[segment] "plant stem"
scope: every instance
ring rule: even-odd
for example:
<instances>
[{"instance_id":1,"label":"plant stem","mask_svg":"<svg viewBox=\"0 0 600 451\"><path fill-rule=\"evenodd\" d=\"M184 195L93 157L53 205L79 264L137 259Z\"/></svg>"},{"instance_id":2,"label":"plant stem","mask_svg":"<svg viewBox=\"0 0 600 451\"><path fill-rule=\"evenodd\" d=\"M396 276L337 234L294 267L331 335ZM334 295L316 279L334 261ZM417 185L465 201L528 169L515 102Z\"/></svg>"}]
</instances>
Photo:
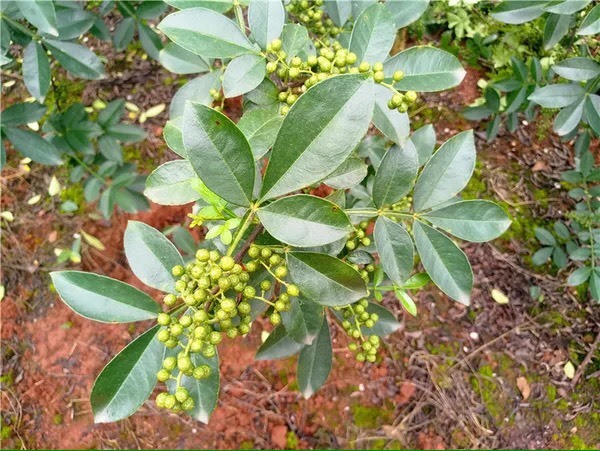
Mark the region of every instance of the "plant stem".
<instances>
[{"instance_id":1,"label":"plant stem","mask_svg":"<svg viewBox=\"0 0 600 451\"><path fill-rule=\"evenodd\" d=\"M234 3L234 8L235 16L238 22L238 24L241 30L245 35L246 31L246 28L243 15L243 11L239 3L237 1L235 2Z\"/></svg>"},{"instance_id":2,"label":"plant stem","mask_svg":"<svg viewBox=\"0 0 600 451\"><path fill-rule=\"evenodd\" d=\"M227 253L228 257L232 255L243 235L250 225L254 216L255 211L252 208L247 211L245 215L241 226L237 230L232 242L229 247Z\"/></svg>"},{"instance_id":3,"label":"plant stem","mask_svg":"<svg viewBox=\"0 0 600 451\"><path fill-rule=\"evenodd\" d=\"M101 181L105 186L109 186L109 184L98 174L88 165L79 158L76 154L72 154L71 157L76 160L78 164L85 168L89 173L97 179Z\"/></svg>"},{"instance_id":4,"label":"plant stem","mask_svg":"<svg viewBox=\"0 0 600 451\"><path fill-rule=\"evenodd\" d=\"M380 214L378 210L374 209L370 209L369 208L365 209L350 209L344 210L347 215L353 215L368 216L372 217L377 216Z\"/></svg>"}]
</instances>

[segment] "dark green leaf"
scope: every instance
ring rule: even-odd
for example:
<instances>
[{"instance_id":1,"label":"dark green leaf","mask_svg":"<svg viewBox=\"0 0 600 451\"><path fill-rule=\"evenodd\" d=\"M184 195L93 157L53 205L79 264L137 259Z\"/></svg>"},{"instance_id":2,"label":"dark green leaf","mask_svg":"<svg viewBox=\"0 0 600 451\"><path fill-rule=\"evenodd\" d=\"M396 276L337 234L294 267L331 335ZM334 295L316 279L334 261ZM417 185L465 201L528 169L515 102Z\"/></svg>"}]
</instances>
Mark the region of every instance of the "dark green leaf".
<instances>
[{"instance_id":1,"label":"dark green leaf","mask_svg":"<svg viewBox=\"0 0 600 451\"><path fill-rule=\"evenodd\" d=\"M387 151L378 168L373 185L372 193L374 202L378 207L389 206L397 202L405 196L412 188L416 178L419 165L417 150L409 139L402 147L398 146L393 146Z\"/></svg>"},{"instance_id":2,"label":"dark green leaf","mask_svg":"<svg viewBox=\"0 0 600 451\"><path fill-rule=\"evenodd\" d=\"M520 24L528 22L538 17L544 13L543 7L548 3L548 0L505 0L496 7L491 14L492 17L501 22L512 24Z\"/></svg>"},{"instance_id":3,"label":"dark green leaf","mask_svg":"<svg viewBox=\"0 0 600 451\"><path fill-rule=\"evenodd\" d=\"M76 39L88 32L94 24L97 16L88 11L77 8L64 8L66 9L61 9L56 12L58 28L58 35L60 40L69 40Z\"/></svg>"},{"instance_id":4,"label":"dark green leaf","mask_svg":"<svg viewBox=\"0 0 600 451\"><path fill-rule=\"evenodd\" d=\"M143 140L147 137L147 133L142 129L138 127L133 125L120 123L109 127L106 131L108 135L113 137L124 143L133 143L138 142Z\"/></svg>"},{"instance_id":5,"label":"dark green leaf","mask_svg":"<svg viewBox=\"0 0 600 451\"><path fill-rule=\"evenodd\" d=\"M231 58L248 53L257 53L257 50L235 23L223 15L211 10L203 8L191 8L168 15L157 27L166 34L172 41L191 52L207 58Z\"/></svg>"},{"instance_id":6,"label":"dark green leaf","mask_svg":"<svg viewBox=\"0 0 600 451\"><path fill-rule=\"evenodd\" d=\"M28 21L42 32L54 36L58 36L57 19L53 1L43 0L28 0L26 1L19 1L15 3L23 15Z\"/></svg>"},{"instance_id":7,"label":"dark green leaf","mask_svg":"<svg viewBox=\"0 0 600 451\"><path fill-rule=\"evenodd\" d=\"M221 82L220 78L222 74L220 71L216 70L200 76L188 82L180 88L171 101L169 112L171 120L176 118L182 116L185 108L185 103L188 101L198 102L204 105L211 105L214 99L210 96L210 89L220 89Z\"/></svg>"},{"instance_id":8,"label":"dark green leaf","mask_svg":"<svg viewBox=\"0 0 600 451\"><path fill-rule=\"evenodd\" d=\"M554 248L552 247L543 247L534 253L532 257L532 263L535 265L539 266L547 262L548 260L551 256Z\"/></svg>"},{"instance_id":9,"label":"dark green leaf","mask_svg":"<svg viewBox=\"0 0 600 451\"><path fill-rule=\"evenodd\" d=\"M36 133L29 130L23 130L15 128L4 128L4 132L14 148L20 152L25 156L38 163L52 165L58 165L62 163L61 157L61 153L53 144Z\"/></svg>"},{"instance_id":10,"label":"dark green leaf","mask_svg":"<svg viewBox=\"0 0 600 451\"><path fill-rule=\"evenodd\" d=\"M154 202L163 205L183 205L194 201L200 198L200 194L196 188L200 182L190 163L186 160L175 160L163 164L153 171L147 178L144 194L149 199Z\"/></svg>"},{"instance_id":11,"label":"dark green leaf","mask_svg":"<svg viewBox=\"0 0 600 451\"><path fill-rule=\"evenodd\" d=\"M112 40L113 40L113 44L116 51L122 51L126 49L133 39L135 31L135 19L132 17L125 17L116 25Z\"/></svg>"},{"instance_id":12,"label":"dark green leaf","mask_svg":"<svg viewBox=\"0 0 600 451\"><path fill-rule=\"evenodd\" d=\"M411 316L417 316L417 307L413 300L405 291L398 289L394 290L394 291L398 300L399 300L404 310L408 312Z\"/></svg>"},{"instance_id":13,"label":"dark green leaf","mask_svg":"<svg viewBox=\"0 0 600 451\"><path fill-rule=\"evenodd\" d=\"M50 77L51 77L49 60L42 46L37 42L32 40L25 49L23 55L23 64L22 66L24 82L30 94L40 102L44 101L47 92L50 86Z\"/></svg>"},{"instance_id":14,"label":"dark green leaf","mask_svg":"<svg viewBox=\"0 0 600 451\"><path fill-rule=\"evenodd\" d=\"M153 29L146 25L142 23L138 23L138 35L143 48L148 55L155 60L159 60L160 52L163 48L163 45L159 35Z\"/></svg>"},{"instance_id":15,"label":"dark green leaf","mask_svg":"<svg viewBox=\"0 0 600 451\"><path fill-rule=\"evenodd\" d=\"M319 246L334 242L344 237L352 231L352 226L344 211L334 204L322 198L309 195L295 195L279 199L258 210L258 216L266 230L275 238L287 244L298 247L304 247Z\"/></svg>"},{"instance_id":16,"label":"dark green leaf","mask_svg":"<svg viewBox=\"0 0 600 451\"><path fill-rule=\"evenodd\" d=\"M396 28L393 17L387 8L383 4L375 3L364 10L356 20L354 26L350 40L349 50L357 55L357 61L361 62L365 61L371 64L384 61L386 59L394 41Z\"/></svg>"},{"instance_id":17,"label":"dark green leaf","mask_svg":"<svg viewBox=\"0 0 600 451\"><path fill-rule=\"evenodd\" d=\"M342 27L347 21L350 17L352 13L352 5L350 1L346 0L330 0L324 3L324 8L326 12L331 19L337 27Z\"/></svg>"},{"instance_id":18,"label":"dark green leaf","mask_svg":"<svg viewBox=\"0 0 600 451\"><path fill-rule=\"evenodd\" d=\"M316 337L322 323L324 315L324 307L303 297L299 297L291 299L291 309L281 313L282 323L290 337L299 343L306 345L310 345Z\"/></svg>"},{"instance_id":19,"label":"dark green leaf","mask_svg":"<svg viewBox=\"0 0 600 451\"><path fill-rule=\"evenodd\" d=\"M425 165L416 183L414 191L414 210L421 211L439 205L455 196L466 186L474 169L476 154L473 131L466 131L456 135L444 143Z\"/></svg>"},{"instance_id":20,"label":"dark green leaf","mask_svg":"<svg viewBox=\"0 0 600 451\"><path fill-rule=\"evenodd\" d=\"M285 18L286 14L281 0L251 0L248 10L248 21L250 30L253 38L259 44L261 48L266 49L267 45L275 39L280 37L284 26Z\"/></svg>"},{"instance_id":21,"label":"dark green leaf","mask_svg":"<svg viewBox=\"0 0 600 451\"><path fill-rule=\"evenodd\" d=\"M427 273L417 273L411 277L402 284L401 288L407 290L412 290L416 289L421 288L429 283L431 279Z\"/></svg>"},{"instance_id":22,"label":"dark green leaf","mask_svg":"<svg viewBox=\"0 0 600 451\"><path fill-rule=\"evenodd\" d=\"M223 91L226 98L235 97L246 93L258 87L265 77L266 71L266 59L260 55L248 54L250 55L242 55L230 61L225 70L223 78Z\"/></svg>"},{"instance_id":23,"label":"dark green leaf","mask_svg":"<svg viewBox=\"0 0 600 451\"><path fill-rule=\"evenodd\" d=\"M600 301L600 268L596 267L592 273L590 277L589 288L590 293L592 297L595 301Z\"/></svg>"},{"instance_id":24,"label":"dark green leaf","mask_svg":"<svg viewBox=\"0 0 600 451\"><path fill-rule=\"evenodd\" d=\"M55 40L48 39L43 42L65 70L73 75L81 78L94 80L104 78L105 76L104 68L99 57L83 45Z\"/></svg>"},{"instance_id":25,"label":"dark green leaf","mask_svg":"<svg viewBox=\"0 0 600 451\"><path fill-rule=\"evenodd\" d=\"M282 49L287 55L286 60L289 61L295 56L301 55L302 53L310 43L307 29L303 25L290 23L285 25L281 34L282 45Z\"/></svg>"},{"instance_id":26,"label":"dark green leaf","mask_svg":"<svg viewBox=\"0 0 600 451\"><path fill-rule=\"evenodd\" d=\"M218 112L201 104L189 102L185 108L183 120L183 137L188 159L201 180L213 192L228 201L238 205L249 206L252 198L255 178L255 169L254 158L248 142L243 134L230 119Z\"/></svg>"},{"instance_id":27,"label":"dark green leaf","mask_svg":"<svg viewBox=\"0 0 600 451\"><path fill-rule=\"evenodd\" d=\"M248 140L255 159L258 159L265 155L274 143L278 132L283 121L283 117L278 113L277 108L272 109L266 108L258 108L244 114L238 123L238 127L244 134Z\"/></svg>"},{"instance_id":28,"label":"dark green leaf","mask_svg":"<svg viewBox=\"0 0 600 451\"><path fill-rule=\"evenodd\" d=\"M305 345L297 342L288 335L283 325L279 325L272 330L272 331L264 342L259 348L255 357L256 360L269 360L285 358L293 355L299 352Z\"/></svg>"},{"instance_id":29,"label":"dark green leaf","mask_svg":"<svg viewBox=\"0 0 600 451\"><path fill-rule=\"evenodd\" d=\"M332 366L332 345L328 323L324 317L319 333L311 344L303 348L299 356L297 374L299 388L305 398L309 398L313 394L324 384L328 377Z\"/></svg>"},{"instance_id":30,"label":"dark green leaf","mask_svg":"<svg viewBox=\"0 0 600 451\"><path fill-rule=\"evenodd\" d=\"M384 63L384 70L389 83L394 72L400 70L404 72L404 78L400 81L393 84L398 90L412 90L422 92L440 91L452 88L460 84L466 73L456 56L437 48L424 46L414 46L393 56Z\"/></svg>"},{"instance_id":31,"label":"dark green leaf","mask_svg":"<svg viewBox=\"0 0 600 451\"><path fill-rule=\"evenodd\" d=\"M550 0L544 8L544 10L553 13L563 15L569 15L574 13L586 7L592 0Z\"/></svg>"},{"instance_id":32,"label":"dark green leaf","mask_svg":"<svg viewBox=\"0 0 600 451\"><path fill-rule=\"evenodd\" d=\"M365 297L367 293L365 282L357 271L349 265L334 257L324 254L305 252L293 252L288 254L287 259L291 277L299 287L302 295L319 304L329 306L346 305Z\"/></svg>"},{"instance_id":33,"label":"dark green leaf","mask_svg":"<svg viewBox=\"0 0 600 451\"><path fill-rule=\"evenodd\" d=\"M593 94L589 94L585 101L585 116L587 122L595 133L600 136L600 96Z\"/></svg>"},{"instance_id":34,"label":"dark green leaf","mask_svg":"<svg viewBox=\"0 0 600 451\"><path fill-rule=\"evenodd\" d=\"M118 163L123 163L123 158L122 149L117 139L107 135L99 137L98 144L100 151L105 158L109 160L114 161Z\"/></svg>"},{"instance_id":35,"label":"dark green leaf","mask_svg":"<svg viewBox=\"0 0 600 451\"><path fill-rule=\"evenodd\" d=\"M485 242L496 238L504 233L510 225L511 221L502 208L492 202L483 200L468 200L449 204L451 205L436 209L422 216L436 226L443 229L456 237L469 241L476 242Z\"/></svg>"},{"instance_id":36,"label":"dark green leaf","mask_svg":"<svg viewBox=\"0 0 600 451\"><path fill-rule=\"evenodd\" d=\"M370 122L373 105L372 80L366 79L361 75L340 75L321 82L302 95L292 107L284 120L274 145L262 188L262 200L273 198L302 188L325 178L345 160L360 141L366 132ZM331 100L323 104L323 98L327 98Z\"/></svg>"},{"instance_id":37,"label":"dark green leaf","mask_svg":"<svg viewBox=\"0 0 600 451\"><path fill-rule=\"evenodd\" d=\"M167 121L163 130L163 136L166 142L170 149L178 155L184 158L187 156L183 143L183 138L181 129L182 121L182 117L178 117L174 119Z\"/></svg>"},{"instance_id":38,"label":"dark green leaf","mask_svg":"<svg viewBox=\"0 0 600 451\"><path fill-rule=\"evenodd\" d=\"M600 64L589 58L581 57L574 57L562 61L552 66L554 72L566 79L574 81L586 81L600 75Z\"/></svg>"},{"instance_id":39,"label":"dark green leaf","mask_svg":"<svg viewBox=\"0 0 600 451\"><path fill-rule=\"evenodd\" d=\"M560 84L548 85L537 89L527 98L530 100L540 105L545 108L563 108L581 100L586 91L579 85L566 83L567 84Z\"/></svg>"},{"instance_id":40,"label":"dark green leaf","mask_svg":"<svg viewBox=\"0 0 600 451\"><path fill-rule=\"evenodd\" d=\"M101 127L106 128L118 124L125 111L125 99L116 99L107 104L105 108L98 114L97 122Z\"/></svg>"},{"instance_id":41,"label":"dark green leaf","mask_svg":"<svg viewBox=\"0 0 600 451\"><path fill-rule=\"evenodd\" d=\"M220 13L224 13L228 11L233 7L234 1L232 0L165 0L165 4L166 3L178 9L184 9L200 7L206 8Z\"/></svg>"},{"instance_id":42,"label":"dark green leaf","mask_svg":"<svg viewBox=\"0 0 600 451\"><path fill-rule=\"evenodd\" d=\"M152 227L137 221L129 221L124 236L124 245L126 257L133 272L145 284L159 290L171 293L175 292L175 279L172 273L172 268L177 265L183 265L183 261L174 245L162 234Z\"/></svg>"},{"instance_id":43,"label":"dark green leaf","mask_svg":"<svg viewBox=\"0 0 600 451\"><path fill-rule=\"evenodd\" d=\"M36 122L42 118L46 111L46 106L36 102L33 103L25 102L23 103L16 103L3 110L1 113L1 118L2 126L8 127Z\"/></svg>"},{"instance_id":44,"label":"dark green leaf","mask_svg":"<svg viewBox=\"0 0 600 451\"><path fill-rule=\"evenodd\" d=\"M416 247L424 267L434 283L448 296L464 305L469 305L471 292L473 284L473 273L467 257L457 245L445 235L426 225L415 221L413 230Z\"/></svg>"},{"instance_id":45,"label":"dark green leaf","mask_svg":"<svg viewBox=\"0 0 600 451\"><path fill-rule=\"evenodd\" d=\"M388 138L396 144L404 144L410 133L410 126L408 114L404 113L399 113L396 109L390 110L387 105L393 93L387 88L381 85L377 84L373 86L374 94L374 99L373 124Z\"/></svg>"},{"instance_id":46,"label":"dark green leaf","mask_svg":"<svg viewBox=\"0 0 600 451\"><path fill-rule=\"evenodd\" d=\"M397 284L401 284L409 277L412 272L414 263L414 247L411 237L402 225L380 215L375 224L374 235L375 245L382 265L385 272L392 281Z\"/></svg>"},{"instance_id":47,"label":"dark green leaf","mask_svg":"<svg viewBox=\"0 0 600 451\"><path fill-rule=\"evenodd\" d=\"M548 50L555 46L567 34L571 22L571 18L569 15L549 14L545 24L543 37L544 49Z\"/></svg>"},{"instance_id":48,"label":"dark green leaf","mask_svg":"<svg viewBox=\"0 0 600 451\"><path fill-rule=\"evenodd\" d=\"M582 118L585 104L584 98L582 101L577 102L559 111L554 121L553 128L556 133L560 136L566 135L577 129Z\"/></svg>"},{"instance_id":49,"label":"dark green leaf","mask_svg":"<svg viewBox=\"0 0 600 451\"><path fill-rule=\"evenodd\" d=\"M385 6L390 10L395 20L395 24L397 29L403 28L414 22L421 17L429 5L429 0L389 0L385 2Z\"/></svg>"},{"instance_id":50,"label":"dark green leaf","mask_svg":"<svg viewBox=\"0 0 600 451\"><path fill-rule=\"evenodd\" d=\"M350 157L332 173L327 178L324 182L327 185L335 189L346 189L351 188L359 184L367 175L368 167L361 158Z\"/></svg>"},{"instance_id":51,"label":"dark green leaf","mask_svg":"<svg viewBox=\"0 0 600 451\"><path fill-rule=\"evenodd\" d=\"M592 267L580 267L571 273L568 278L567 283L570 286L578 286L582 284L587 281L590 277L592 272Z\"/></svg>"},{"instance_id":52,"label":"dark green leaf","mask_svg":"<svg viewBox=\"0 0 600 451\"><path fill-rule=\"evenodd\" d=\"M580 27L577 32L578 35L591 35L600 34L600 4L598 4L589 12L581 23Z\"/></svg>"},{"instance_id":53,"label":"dark green leaf","mask_svg":"<svg viewBox=\"0 0 600 451\"><path fill-rule=\"evenodd\" d=\"M125 323L156 318L161 309L159 305L148 295L130 285L114 279L96 274L79 271L60 271L51 273L52 281L56 290L63 301L78 314L89 319L109 323Z\"/></svg>"},{"instance_id":54,"label":"dark green leaf","mask_svg":"<svg viewBox=\"0 0 600 451\"><path fill-rule=\"evenodd\" d=\"M542 245L554 246L557 245L556 240L552 234L547 230L542 228L536 227L534 230L535 235Z\"/></svg>"},{"instance_id":55,"label":"dark green leaf","mask_svg":"<svg viewBox=\"0 0 600 451\"><path fill-rule=\"evenodd\" d=\"M155 326L142 334L133 341L111 360L97 378L92 389L90 399L94 416L94 421L98 423L113 422L129 417L149 398L157 382L156 374L162 365L165 346L155 338L161 326Z\"/></svg>"}]
</instances>

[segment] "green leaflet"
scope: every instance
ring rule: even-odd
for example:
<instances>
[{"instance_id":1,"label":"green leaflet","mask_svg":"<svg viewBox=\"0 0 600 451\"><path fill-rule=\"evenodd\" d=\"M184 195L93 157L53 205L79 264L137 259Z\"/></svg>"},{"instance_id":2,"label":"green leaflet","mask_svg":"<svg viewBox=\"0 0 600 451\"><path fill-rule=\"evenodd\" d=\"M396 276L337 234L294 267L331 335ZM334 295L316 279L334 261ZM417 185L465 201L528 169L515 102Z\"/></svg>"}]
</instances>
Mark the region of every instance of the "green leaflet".
<instances>
[{"instance_id":1,"label":"green leaflet","mask_svg":"<svg viewBox=\"0 0 600 451\"><path fill-rule=\"evenodd\" d=\"M267 45L273 40L280 37L284 25L286 14L281 0L251 0L248 10L248 21L250 30L253 38L259 44L261 48L266 49Z\"/></svg>"},{"instance_id":2,"label":"green leaflet","mask_svg":"<svg viewBox=\"0 0 600 451\"><path fill-rule=\"evenodd\" d=\"M246 93L256 88L264 80L266 73L266 60L262 56L250 54L251 55L242 55L230 61L225 70L223 78L223 91L226 98L235 97Z\"/></svg>"},{"instance_id":3,"label":"green leaflet","mask_svg":"<svg viewBox=\"0 0 600 451\"><path fill-rule=\"evenodd\" d=\"M357 55L357 61L361 62L365 61L371 64L384 61L386 59L394 41L396 28L393 17L385 5L380 3L375 3L364 10L357 18L353 28L350 40L349 50Z\"/></svg>"},{"instance_id":4,"label":"green leaflet","mask_svg":"<svg viewBox=\"0 0 600 451\"><path fill-rule=\"evenodd\" d=\"M283 121L283 117L278 113L277 108L267 108L265 107L252 110L245 113L237 124L239 129L244 133L251 147L254 158L258 160L267 153L274 143L278 132Z\"/></svg>"},{"instance_id":5,"label":"green leaflet","mask_svg":"<svg viewBox=\"0 0 600 451\"><path fill-rule=\"evenodd\" d=\"M60 271L51 273L52 281L56 290L63 301L78 314L89 319L109 323L124 323L155 318L161 310L159 305L148 295L130 285L114 279L96 274L79 271Z\"/></svg>"},{"instance_id":6,"label":"green leaflet","mask_svg":"<svg viewBox=\"0 0 600 451\"><path fill-rule=\"evenodd\" d=\"M200 198L200 194L196 188L200 182L190 163L186 160L176 160L165 163L157 168L147 177L144 195L154 202L163 205L183 205L194 201Z\"/></svg>"},{"instance_id":7,"label":"green leaflet","mask_svg":"<svg viewBox=\"0 0 600 451\"><path fill-rule=\"evenodd\" d=\"M298 247L304 247L319 246L334 242L344 237L352 231L352 226L344 211L334 204L324 199L309 195L295 195L282 198L258 210L258 216L266 230L275 238L287 244Z\"/></svg>"},{"instance_id":8,"label":"green leaflet","mask_svg":"<svg viewBox=\"0 0 600 451\"><path fill-rule=\"evenodd\" d=\"M184 111L183 124L183 139L189 161L204 184L213 192L228 201L241 206L249 206L252 198L255 176L255 169L254 158L248 142L243 134L230 119L215 110L198 103L188 102Z\"/></svg>"},{"instance_id":9,"label":"green leaflet","mask_svg":"<svg viewBox=\"0 0 600 451\"><path fill-rule=\"evenodd\" d=\"M104 78L105 76L104 68L99 57L83 45L50 39L45 39L44 44L52 53L59 63L71 74L81 78L90 79L94 80Z\"/></svg>"},{"instance_id":10,"label":"green leaflet","mask_svg":"<svg viewBox=\"0 0 600 451\"><path fill-rule=\"evenodd\" d=\"M326 318L323 318L321 327L316 337L311 344L303 348L299 355L297 373L299 387L305 398L309 398L313 394L324 384L328 377L331 369L333 353L329 327Z\"/></svg>"},{"instance_id":11,"label":"green leaflet","mask_svg":"<svg viewBox=\"0 0 600 451\"><path fill-rule=\"evenodd\" d=\"M36 98L39 102L43 103L47 92L50 86L50 77L51 77L49 60L42 46L35 41L31 41L24 50L23 57L23 78L26 86L31 95Z\"/></svg>"},{"instance_id":12,"label":"green leaflet","mask_svg":"<svg viewBox=\"0 0 600 451\"><path fill-rule=\"evenodd\" d=\"M376 247L384 270L390 279L396 284L400 284L409 278L412 272L414 263L414 247L411 237L402 225L380 215L376 222L374 232L374 238Z\"/></svg>"},{"instance_id":13,"label":"green leaflet","mask_svg":"<svg viewBox=\"0 0 600 451\"><path fill-rule=\"evenodd\" d=\"M419 165L417 150L409 139L402 147L398 146L392 146L385 154L378 168L373 185L372 193L374 203L379 207L392 205L404 197L412 188L416 178Z\"/></svg>"},{"instance_id":14,"label":"green leaflet","mask_svg":"<svg viewBox=\"0 0 600 451\"><path fill-rule=\"evenodd\" d=\"M27 1L20 1L16 2L16 5L26 19L28 21L42 32L46 33L52 36L58 36L57 18L53 2L45 0L29 0Z\"/></svg>"},{"instance_id":15,"label":"green leaflet","mask_svg":"<svg viewBox=\"0 0 600 451\"><path fill-rule=\"evenodd\" d=\"M284 327L280 324L273 329L266 340L264 342L259 348L255 357L256 360L269 360L285 358L293 355L300 351L305 345L297 342L288 335Z\"/></svg>"},{"instance_id":16,"label":"green leaflet","mask_svg":"<svg viewBox=\"0 0 600 451\"><path fill-rule=\"evenodd\" d=\"M282 323L290 337L299 343L306 345L310 345L318 334L321 325L323 321L324 313L324 307L301 296L291 300L291 309L287 311L281 312Z\"/></svg>"},{"instance_id":17,"label":"green leaflet","mask_svg":"<svg viewBox=\"0 0 600 451\"><path fill-rule=\"evenodd\" d=\"M43 138L33 131L14 128L4 128L4 132L9 140L15 148L25 156L38 163L52 165L58 165L62 163L61 157L62 153L50 142Z\"/></svg>"},{"instance_id":18,"label":"green leaflet","mask_svg":"<svg viewBox=\"0 0 600 451\"><path fill-rule=\"evenodd\" d=\"M261 198L265 200L289 193L324 179L346 159L366 132L370 122L373 105L372 80L366 79L361 75L340 75L319 83L307 91L292 107L283 122L274 145L263 183ZM323 104L322 98L327 98L332 100Z\"/></svg>"},{"instance_id":19,"label":"green leaflet","mask_svg":"<svg viewBox=\"0 0 600 451\"><path fill-rule=\"evenodd\" d=\"M177 265L183 265L183 260L176 248L162 233L152 227L137 221L129 221L124 236L124 243L125 253L132 271L139 279L147 285L162 291L171 293L175 292L175 279L172 273L172 268Z\"/></svg>"},{"instance_id":20,"label":"green leaflet","mask_svg":"<svg viewBox=\"0 0 600 451\"><path fill-rule=\"evenodd\" d=\"M171 72L179 74L187 74L207 72L211 69L207 61L203 58L191 52L176 44L171 42L169 43L160 51L158 59L162 66Z\"/></svg>"}]
</instances>

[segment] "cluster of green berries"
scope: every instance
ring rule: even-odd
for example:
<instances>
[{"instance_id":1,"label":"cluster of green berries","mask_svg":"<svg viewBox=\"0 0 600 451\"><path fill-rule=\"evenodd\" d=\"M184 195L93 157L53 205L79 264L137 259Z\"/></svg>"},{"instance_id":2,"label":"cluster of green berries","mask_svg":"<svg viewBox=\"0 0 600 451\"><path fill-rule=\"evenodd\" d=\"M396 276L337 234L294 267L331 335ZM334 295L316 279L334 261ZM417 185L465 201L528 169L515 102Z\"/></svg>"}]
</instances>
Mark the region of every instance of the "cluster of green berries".
<instances>
[{"instance_id":1,"label":"cluster of green berries","mask_svg":"<svg viewBox=\"0 0 600 451\"><path fill-rule=\"evenodd\" d=\"M248 251L248 255L251 259L246 265L247 271L253 272L262 267L266 268L273 277L285 290L285 292L281 292L270 300L266 299L266 295L273 287L271 280L267 279L262 280L260 284L261 293L255 297L270 305L268 317L271 324L276 325L281 324L281 312L288 311L291 307L292 298L300 296L300 290L296 285L289 283L284 280L288 274L287 264L285 259L267 247L262 248L252 245Z\"/></svg>"},{"instance_id":2,"label":"cluster of green berries","mask_svg":"<svg viewBox=\"0 0 600 451\"><path fill-rule=\"evenodd\" d=\"M373 328L379 319L377 313L368 313L367 308L369 303L365 298L353 304L345 307L341 307L343 320L342 321L342 327L352 340L349 344L348 349L354 353L357 361L362 362L375 362L377 351L380 345L380 340L378 336L374 335L364 335L361 328Z\"/></svg>"},{"instance_id":3,"label":"cluster of green berries","mask_svg":"<svg viewBox=\"0 0 600 451\"><path fill-rule=\"evenodd\" d=\"M408 111L409 107L415 103L417 99L417 93L414 91L407 91L403 94L397 91L389 101L387 105L390 110L397 109L400 113L404 113Z\"/></svg>"},{"instance_id":4,"label":"cluster of green berries","mask_svg":"<svg viewBox=\"0 0 600 451\"><path fill-rule=\"evenodd\" d=\"M298 19L311 33L322 37L327 36L338 36L342 30L334 24L330 18L327 18L322 8L325 0L291 0L286 7L287 11Z\"/></svg>"},{"instance_id":5,"label":"cluster of green berries","mask_svg":"<svg viewBox=\"0 0 600 451\"><path fill-rule=\"evenodd\" d=\"M346 242L346 248L350 251L354 251L359 245L368 246L371 244L371 239L367 235L368 221L361 221L355 231L348 235L348 238Z\"/></svg>"}]
</instances>

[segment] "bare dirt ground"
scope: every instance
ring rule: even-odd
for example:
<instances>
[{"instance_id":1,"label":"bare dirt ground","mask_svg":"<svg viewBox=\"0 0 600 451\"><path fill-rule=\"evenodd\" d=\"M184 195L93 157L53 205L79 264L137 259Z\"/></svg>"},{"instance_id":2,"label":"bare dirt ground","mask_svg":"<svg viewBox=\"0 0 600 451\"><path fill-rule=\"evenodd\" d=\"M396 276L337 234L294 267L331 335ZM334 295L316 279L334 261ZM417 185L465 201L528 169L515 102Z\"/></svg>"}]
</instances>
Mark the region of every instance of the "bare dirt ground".
<instances>
[{"instance_id":1,"label":"bare dirt ground","mask_svg":"<svg viewBox=\"0 0 600 451\"><path fill-rule=\"evenodd\" d=\"M102 252L84 245L82 268L142 286L128 270L123 251L122 234L129 219L139 220L159 229L185 221L190 208L153 206L150 211L134 215L115 214L110 221L94 219L93 208L74 216L60 214L54 201L48 199L30 207L24 200L47 189L50 177L48 168L35 166L29 174L22 173L14 156L2 176L2 210L12 210L16 220L2 225L2 281L7 294L0 304L2 324L2 448L196 449L253 448L318 448L429 449L465 448L600 449L600 354L599 349L600 311L565 286L562 273L535 272L528 262L534 247L530 226L559 216L569 202L557 185L557 172L567 167L572 147L548 136L541 122L523 127L515 136L503 132L491 145L478 139L480 157L476 173L465 194L470 197L495 198L506 206L517 220L506 236L492 243L465 246L476 277L472 305L467 309L446 299L433 289L418 293L418 318L408 317L393 299L383 300L403 324L400 330L387 339L380 359L374 364L357 364L349 357L341 331L334 328L334 367L327 384L307 401L296 392L295 359L272 362L254 362L253 358L264 324L258 324L247 338L226 342L220 347L222 380L220 401L209 425L159 411L150 400L132 418L113 424L94 424L88 397L95 377L112 356L148 325L116 326L90 322L68 309L51 290L48 272L56 268L54 248L70 246L72 235L82 229L100 239L108 249ZM142 108L169 101L178 83L165 84L164 75L151 62L143 62L108 81L86 85L83 98L89 105L98 95L107 100L130 93L132 101ZM477 74L471 71L464 84L453 92L425 99L431 108L413 118L416 123L433 122L437 130L439 143L468 126L457 113L464 101L476 97ZM165 149L159 134L166 114L144 124L152 137L139 151L141 166L150 168L175 156ZM578 369L587 356L590 362L577 375L577 384L567 378L562 368L570 360ZM530 298L529 287L537 284L545 295L542 301ZM494 288L509 298L508 304L497 304L490 295Z\"/></svg>"}]
</instances>

